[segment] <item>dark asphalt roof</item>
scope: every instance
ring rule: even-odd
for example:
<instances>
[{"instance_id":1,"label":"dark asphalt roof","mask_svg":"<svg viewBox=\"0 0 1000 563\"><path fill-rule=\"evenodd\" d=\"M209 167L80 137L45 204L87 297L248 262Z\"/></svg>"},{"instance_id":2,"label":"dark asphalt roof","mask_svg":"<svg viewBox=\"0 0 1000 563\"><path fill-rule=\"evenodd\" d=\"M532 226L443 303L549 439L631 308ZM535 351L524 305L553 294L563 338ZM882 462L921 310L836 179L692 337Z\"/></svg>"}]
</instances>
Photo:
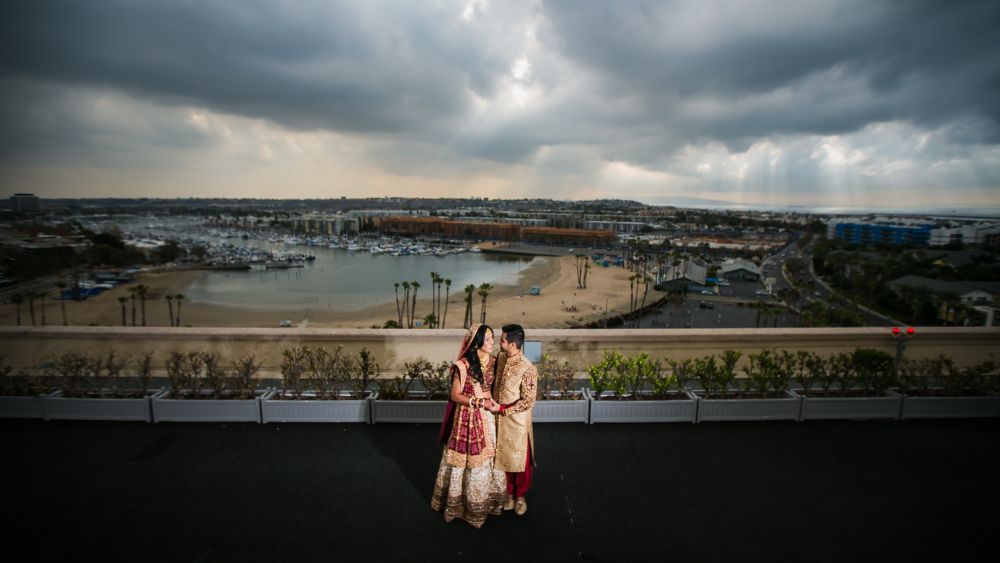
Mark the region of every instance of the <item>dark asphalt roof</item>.
<instances>
[{"instance_id":1,"label":"dark asphalt roof","mask_svg":"<svg viewBox=\"0 0 1000 563\"><path fill-rule=\"evenodd\" d=\"M2 421L8 489L4 547L5 561L454 561L963 561L961 554L996 552L998 489L997 419L975 420L835 422L784 422L614 425L536 424L538 468L527 515L491 517L479 531L458 520L449 524L428 507L440 454L435 425L255 424L205 424Z\"/></svg>"}]
</instances>

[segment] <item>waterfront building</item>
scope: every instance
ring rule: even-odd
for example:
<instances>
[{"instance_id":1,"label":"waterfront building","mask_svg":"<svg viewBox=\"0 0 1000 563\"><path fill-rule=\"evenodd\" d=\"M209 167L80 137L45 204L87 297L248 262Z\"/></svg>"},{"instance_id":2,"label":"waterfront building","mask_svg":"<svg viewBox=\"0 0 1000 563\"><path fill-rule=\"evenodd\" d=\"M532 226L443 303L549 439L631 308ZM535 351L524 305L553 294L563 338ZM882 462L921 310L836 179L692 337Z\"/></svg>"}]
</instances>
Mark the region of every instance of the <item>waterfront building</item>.
<instances>
[{"instance_id":1,"label":"waterfront building","mask_svg":"<svg viewBox=\"0 0 1000 563\"><path fill-rule=\"evenodd\" d=\"M631 221L605 221L589 220L584 222L584 228L595 230L612 230L618 233L639 233L645 228L653 228L648 223Z\"/></svg>"},{"instance_id":2,"label":"waterfront building","mask_svg":"<svg viewBox=\"0 0 1000 563\"><path fill-rule=\"evenodd\" d=\"M16 213L20 213L39 212L41 208L39 198L31 193L16 193L10 197L10 206L12 211Z\"/></svg>"},{"instance_id":3,"label":"waterfront building","mask_svg":"<svg viewBox=\"0 0 1000 563\"><path fill-rule=\"evenodd\" d=\"M828 238L842 240L855 244L879 244L928 246L934 225L933 223L898 220L865 220L843 219L834 218L827 223L828 229L827 234Z\"/></svg>"},{"instance_id":4,"label":"waterfront building","mask_svg":"<svg viewBox=\"0 0 1000 563\"><path fill-rule=\"evenodd\" d=\"M617 239L613 231L600 231L534 226L525 226L508 222L470 222L432 217L396 217L383 217L378 222L381 232L398 234L446 236L451 237L461 237L550 244L566 244L600 246L614 243Z\"/></svg>"},{"instance_id":5,"label":"waterfront building","mask_svg":"<svg viewBox=\"0 0 1000 563\"><path fill-rule=\"evenodd\" d=\"M308 234L333 235L339 236L358 232L359 228L359 219L356 217L351 217L345 214L339 214L335 215L308 215L292 218L292 229L297 232Z\"/></svg>"}]
</instances>

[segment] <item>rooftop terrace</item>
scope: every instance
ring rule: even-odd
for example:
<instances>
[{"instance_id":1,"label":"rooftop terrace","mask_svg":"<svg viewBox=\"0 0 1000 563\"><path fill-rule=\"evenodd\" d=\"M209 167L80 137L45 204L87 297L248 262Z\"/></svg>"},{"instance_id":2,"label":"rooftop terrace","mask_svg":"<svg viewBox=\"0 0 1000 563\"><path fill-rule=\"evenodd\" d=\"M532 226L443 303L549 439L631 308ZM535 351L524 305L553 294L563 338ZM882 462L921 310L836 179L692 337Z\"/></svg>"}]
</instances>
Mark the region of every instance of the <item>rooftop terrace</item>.
<instances>
[{"instance_id":1,"label":"rooftop terrace","mask_svg":"<svg viewBox=\"0 0 1000 563\"><path fill-rule=\"evenodd\" d=\"M999 419L927 421L604 425L536 424L538 467L528 515L491 517L480 531L458 521L448 524L428 506L440 455L435 425L174 424L2 421L8 484L5 560L122 561L384 561L502 560L593 561L949 561L995 552Z\"/></svg>"}]
</instances>

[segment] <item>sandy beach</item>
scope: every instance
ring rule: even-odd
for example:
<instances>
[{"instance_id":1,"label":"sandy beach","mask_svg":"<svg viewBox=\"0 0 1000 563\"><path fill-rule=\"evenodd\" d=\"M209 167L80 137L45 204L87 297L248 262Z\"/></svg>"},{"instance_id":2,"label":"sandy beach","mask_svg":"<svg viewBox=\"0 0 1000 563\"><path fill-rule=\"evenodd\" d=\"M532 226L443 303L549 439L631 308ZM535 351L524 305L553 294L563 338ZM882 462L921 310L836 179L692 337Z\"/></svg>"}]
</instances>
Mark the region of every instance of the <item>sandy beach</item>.
<instances>
[{"instance_id":1,"label":"sandy beach","mask_svg":"<svg viewBox=\"0 0 1000 563\"><path fill-rule=\"evenodd\" d=\"M627 311L629 298L629 271L622 268L595 266L590 271L586 289L578 289L574 257L566 256L536 263L522 271L517 285L496 285L487 298L487 322L492 325L516 322L531 328L565 328L604 317L605 309L612 315ZM382 327L387 320L398 318L395 302L353 311L340 311L320 305L293 307L283 311L213 305L185 300L181 307L181 325L207 327L274 327L282 320L290 320L294 325L318 328L359 328ZM164 295L181 293L206 272L186 270L144 274L137 277L137 282L148 286L145 308L147 326L168 326L170 317ZM118 297L129 297L127 284L81 302L65 301L67 321L72 325L120 326L122 318ZM446 328L462 327L465 308L463 289L453 287L448 300ZM60 326L63 322L59 300L50 299L46 304L46 324ZM431 312L430 288L423 288L417 301L417 319ZM14 325L16 320L14 304L0 306L0 324ZM31 325L27 302L21 305L21 325ZM481 297L474 295L473 316L476 321L480 319ZM650 289L646 303L655 301L663 294ZM126 321L131 325L131 300L126 305ZM540 286L541 295L529 295L531 286ZM392 284L386 283L387 298L393 298ZM40 324L40 306L35 302L36 323ZM137 324L142 324L138 299L136 305Z\"/></svg>"}]
</instances>

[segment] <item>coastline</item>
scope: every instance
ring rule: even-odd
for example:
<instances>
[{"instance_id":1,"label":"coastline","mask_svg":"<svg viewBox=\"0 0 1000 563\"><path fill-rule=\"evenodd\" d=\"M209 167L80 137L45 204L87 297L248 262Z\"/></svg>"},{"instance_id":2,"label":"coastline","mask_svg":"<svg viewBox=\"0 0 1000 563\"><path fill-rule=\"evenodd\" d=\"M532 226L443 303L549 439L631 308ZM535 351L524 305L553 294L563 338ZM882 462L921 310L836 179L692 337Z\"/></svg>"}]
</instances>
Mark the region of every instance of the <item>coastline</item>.
<instances>
[{"instance_id":1,"label":"coastline","mask_svg":"<svg viewBox=\"0 0 1000 563\"><path fill-rule=\"evenodd\" d=\"M575 257L564 256L536 262L522 271L516 285L496 284L486 300L487 323L494 325L517 323L534 328L564 328L581 325L604 316L606 306L609 316L627 311L629 296L628 271L622 268L594 266L590 271L587 289L577 289ZM303 307L290 307L284 310L265 310L190 302L185 300L181 307L181 325L213 327L276 327L281 320L290 320L293 326L307 326L317 328L381 328L386 321L398 319L394 299L384 304L351 311L343 311L315 304ZM169 326L169 312L164 295L182 293L207 272L203 269L140 274L135 283L148 286L146 302L146 326ZM67 317L71 325L121 326L121 307L117 298L126 296L126 322L131 325L131 300L127 288L136 284L129 284L102 293L83 302L65 301ZM453 287L448 297L446 328L462 327L465 310L463 287ZM48 325L62 325L60 302L51 298L46 304L46 317ZM418 295L416 318L420 319L432 311L429 287ZM15 325L15 306L8 304L0 307L0 325ZM477 293L473 297L473 319L478 322L481 312L481 299ZM21 305L22 325L31 325L27 302ZM646 304L656 301L663 293L650 290ZM532 286L541 287L541 295L535 296L528 293ZM141 324L140 303L136 300L136 323ZM386 292L388 297L394 296L392 284L387 282ZM40 320L39 307L36 302L36 319Z\"/></svg>"}]
</instances>

